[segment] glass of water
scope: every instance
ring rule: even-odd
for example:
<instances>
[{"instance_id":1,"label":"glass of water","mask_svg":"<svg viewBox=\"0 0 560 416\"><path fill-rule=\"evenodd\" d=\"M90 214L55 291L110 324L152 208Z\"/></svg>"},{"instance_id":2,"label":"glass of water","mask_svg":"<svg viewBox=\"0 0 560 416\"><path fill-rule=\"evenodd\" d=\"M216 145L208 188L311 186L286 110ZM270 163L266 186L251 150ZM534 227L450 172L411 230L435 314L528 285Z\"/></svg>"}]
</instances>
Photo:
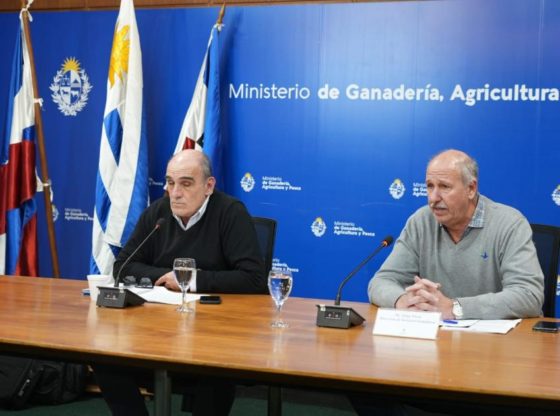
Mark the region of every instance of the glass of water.
<instances>
[{"instance_id":1,"label":"glass of water","mask_svg":"<svg viewBox=\"0 0 560 416\"><path fill-rule=\"evenodd\" d=\"M188 290L191 280L196 271L196 264L194 259L190 258L175 258L173 265L173 269L177 282L181 289L182 293L182 301L181 306L176 311L183 313L187 313L194 312L194 310L188 307L186 300L186 294Z\"/></svg>"},{"instance_id":2,"label":"glass of water","mask_svg":"<svg viewBox=\"0 0 560 416\"><path fill-rule=\"evenodd\" d=\"M276 305L276 315L275 320L271 323L271 327L276 328L284 328L289 326L287 322L283 321L280 317L282 306L289 296L292 288L293 279L291 271L287 270L282 270L274 269L269 272L268 281L268 287L271 295Z\"/></svg>"}]
</instances>

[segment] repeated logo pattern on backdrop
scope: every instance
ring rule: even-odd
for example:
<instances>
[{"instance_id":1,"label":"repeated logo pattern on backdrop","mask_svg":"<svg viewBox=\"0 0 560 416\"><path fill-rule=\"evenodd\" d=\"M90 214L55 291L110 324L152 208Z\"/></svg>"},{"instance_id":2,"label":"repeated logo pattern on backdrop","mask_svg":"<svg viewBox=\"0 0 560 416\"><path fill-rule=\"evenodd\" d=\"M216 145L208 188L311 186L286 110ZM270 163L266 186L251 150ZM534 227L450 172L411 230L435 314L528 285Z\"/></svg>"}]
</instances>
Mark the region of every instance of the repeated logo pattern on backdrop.
<instances>
[{"instance_id":1,"label":"repeated logo pattern on backdrop","mask_svg":"<svg viewBox=\"0 0 560 416\"><path fill-rule=\"evenodd\" d=\"M262 176L260 183L261 184L260 188L265 191L277 191L298 192L303 190L301 186L294 185L289 181L277 176ZM254 188L256 184L255 178L247 171L240 181L241 188L246 192L251 192Z\"/></svg>"},{"instance_id":2,"label":"repeated logo pattern on backdrop","mask_svg":"<svg viewBox=\"0 0 560 416\"><path fill-rule=\"evenodd\" d=\"M400 179L395 179L392 183L389 188L389 191L392 197L397 200L402 198L406 190L406 189L403 183Z\"/></svg>"},{"instance_id":3,"label":"repeated logo pattern on backdrop","mask_svg":"<svg viewBox=\"0 0 560 416\"><path fill-rule=\"evenodd\" d=\"M560 186L559 184L553 192L552 195L552 199L559 207L560 205Z\"/></svg>"}]
</instances>

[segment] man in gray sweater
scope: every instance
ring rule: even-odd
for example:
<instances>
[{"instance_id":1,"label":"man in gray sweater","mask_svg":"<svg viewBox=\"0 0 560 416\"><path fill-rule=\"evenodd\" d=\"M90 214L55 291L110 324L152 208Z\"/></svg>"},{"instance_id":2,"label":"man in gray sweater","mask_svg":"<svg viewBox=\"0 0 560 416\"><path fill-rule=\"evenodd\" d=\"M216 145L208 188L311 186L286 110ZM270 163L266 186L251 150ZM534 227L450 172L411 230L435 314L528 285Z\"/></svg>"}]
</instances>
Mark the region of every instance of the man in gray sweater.
<instances>
[{"instance_id":1,"label":"man in gray sweater","mask_svg":"<svg viewBox=\"0 0 560 416\"><path fill-rule=\"evenodd\" d=\"M518 211L510 207L496 203L478 193L478 167L475 161L465 153L455 150L447 150L435 156L428 164L426 175L428 206L422 207L409 218L390 255L369 283L368 292L370 301L378 306L409 310L438 311L442 313L442 319L497 319L534 317L540 315L544 297L544 280L532 239L532 231L526 218Z\"/></svg>"},{"instance_id":2,"label":"man in gray sweater","mask_svg":"<svg viewBox=\"0 0 560 416\"><path fill-rule=\"evenodd\" d=\"M440 311L443 319L498 319L540 316L544 297L544 279L532 240L531 227L523 215L513 208L494 202L478 193L478 166L472 158L463 152L455 150L447 150L435 156L428 164L426 175L428 206L422 207L409 218L390 255L369 283L368 292L370 301L378 306L417 311ZM417 402L405 399L401 401L387 397L355 394L350 399L358 415L394 415L463 414L525 414L523 409L461 404L451 401Z\"/></svg>"}]
</instances>

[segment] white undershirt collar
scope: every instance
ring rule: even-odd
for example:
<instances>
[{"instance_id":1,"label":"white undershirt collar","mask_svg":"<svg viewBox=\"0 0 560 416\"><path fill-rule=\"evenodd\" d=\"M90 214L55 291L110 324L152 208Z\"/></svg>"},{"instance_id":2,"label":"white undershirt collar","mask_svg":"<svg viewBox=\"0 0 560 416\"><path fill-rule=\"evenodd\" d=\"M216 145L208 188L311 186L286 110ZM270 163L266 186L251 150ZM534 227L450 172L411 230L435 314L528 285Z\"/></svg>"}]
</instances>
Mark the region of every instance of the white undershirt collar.
<instances>
[{"instance_id":1,"label":"white undershirt collar","mask_svg":"<svg viewBox=\"0 0 560 416\"><path fill-rule=\"evenodd\" d=\"M181 218L174 214L173 215L173 216L177 221L182 230L186 231L196 224L201 219L205 212L208 204L210 195L208 195L203 203L197 212L189 218L189 220L185 226Z\"/></svg>"}]
</instances>

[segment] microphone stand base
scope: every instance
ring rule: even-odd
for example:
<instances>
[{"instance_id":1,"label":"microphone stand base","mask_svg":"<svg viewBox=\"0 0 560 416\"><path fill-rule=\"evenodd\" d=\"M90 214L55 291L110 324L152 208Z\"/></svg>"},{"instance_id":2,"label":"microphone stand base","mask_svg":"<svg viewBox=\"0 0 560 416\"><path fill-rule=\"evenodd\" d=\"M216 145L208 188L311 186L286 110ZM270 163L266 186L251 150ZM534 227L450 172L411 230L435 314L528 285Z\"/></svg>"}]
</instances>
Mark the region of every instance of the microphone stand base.
<instances>
[{"instance_id":1,"label":"microphone stand base","mask_svg":"<svg viewBox=\"0 0 560 416\"><path fill-rule=\"evenodd\" d=\"M338 306L328 306L320 304L322 305L316 305L318 309L317 314L317 320L316 322L317 326L323 327L347 329L353 326L361 325L366 320L361 315L351 308Z\"/></svg>"},{"instance_id":2,"label":"microphone stand base","mask_svg":"<svg viewBox=\"0 0 560 416\"><path fill-rule=\"evenodd\" d=\"M99 293L96 304L100 307L117 308L125 308L131 306L141 305L146 302L144 299L130 290L125 288L115 287L110 287L99 287Z\"/></svg>"}]
</instances>

